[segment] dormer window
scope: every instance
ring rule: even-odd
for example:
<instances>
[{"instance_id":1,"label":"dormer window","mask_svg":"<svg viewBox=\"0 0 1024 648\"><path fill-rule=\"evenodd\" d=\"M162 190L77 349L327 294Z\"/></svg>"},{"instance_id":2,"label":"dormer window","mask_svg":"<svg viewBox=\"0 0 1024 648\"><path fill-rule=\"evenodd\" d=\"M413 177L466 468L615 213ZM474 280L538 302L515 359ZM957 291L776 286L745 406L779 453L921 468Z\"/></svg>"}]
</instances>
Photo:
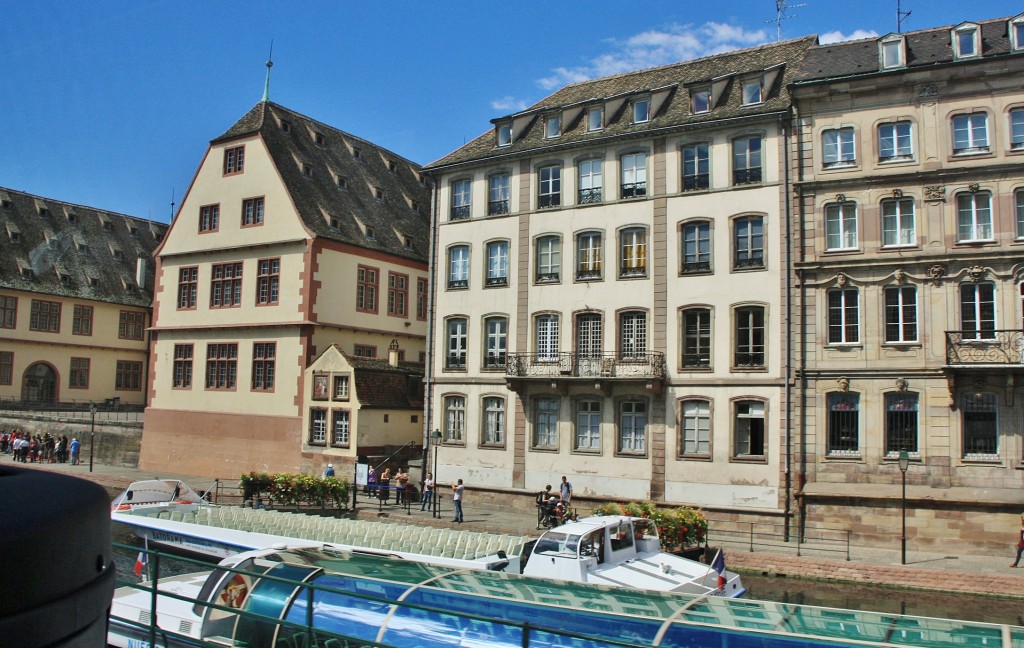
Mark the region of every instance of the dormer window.
<instances>
[{"instance_id":1,"label":"dormer window","mask_svg":"<svg viewBox=\"0 0 1024 648\"><path fill-rule=\"evenodd\" d=\"M314 141L317 146L324 146L325 142L324 134L318 132L314 132L313 137Z\"/></svg>"},{"instance_id":2,"label":"dormer window","mask_svg":"<svg viewBox=\"0 0 1024 648\"><path fill-rule=\"evenodd\" d=\"M881 65L882 69L900 68L905 66L904 45L904 41L901 37L884 40L879 43Z\"/></svg>"},{"instance_id":3,"label":"dormer window","mask_svg":"<svg viewBox=\"0 0 1024 648\"><path fill-rule=\"evenodd\" d=\"M352 150L352 154L353 158L358 160L361 159L361 149L357 148L353 148Z\"/></svg>"},{"instance_id":4,"label":"dormer window","mask_svg":"<svg viewBox=\"0 0 1024 648\"><path fill-rule=\"evenodd\" d=\"M340 222L338 218L332 217L330 220L329 224L332 230L339 230L340 228Z\"/></svg>"},{"instance_id":5,"label":"dormer window","mask_svg":"<svg viewBox=\"0 0 1024 648\"><path fill-rule=\"evenodd\" d=\"M604 129L604 112L602 107L595 107L587 110L587 131L598 131Z\"/></svg>"},{"instance_id":6,"label":"dormer window","mask_svg":"<svg viewBox=\"0 0 1024 648\"><path fill-rule=\"evenodd\" d=\"M375 238L375 232L372 228L368 227L366 229L365 235L366 239L370 240L374 240Z\"/></svg>"},{"instance_id":7,"label":"dormer window","mask_svg":"<svg viewBox=\"0 0 1024 648\"><path fill-rule=\"evenodd\" d=\"M742 86L742 105L746 106L759 104L763 102L761 81L760 78L743 81Z\"/></svg>"},{"instance_id":8,"label":"dormer window","mask_svg":"<svg viewBox=\"0 0 1024 648\"><path fill-rule=\"evenodd\" d=\"M1009 27L1008 31L1010 36L1012 50L1024 50L1024 13L1013 18L1009 22Z\"/></svg>"},{"instance_id":9,"label":"dormer window","mask_svg":"<svg viewBox=\"0 0 1024 648\"><path fill-rule=\"evenodd\" d=\"M34 274L33 270L29 267L22 267L21 274L22 278L32 280L30 279L34 279Z\"/></svg>"},{"instance_id":10,"label":"dormer window","mask_svg":"<svg viewBox=\"0 0 1024 648\"><path fill-rule=\"evenodd\" d=\"M281 130L286 133L289 133L291 130L291 124L289 121L285 120L281 120L280 123Z\"/></svg>"},{"instance_id":11,"label":"dormer window","mask_svg":"<svg viewBox=\"0 0 1024 648\"><path fill-rule=\"evenodd\" d=\"M40 206L38 212L39 210L39 215L42 217L48 217L50 216L50 212L48 208Z\"/></svg>"},{"instance_id":12,"label":"dormer window","mask_svg":"<svg viewBox=\"0 0 1024 648\"><path fill-rule=\"evenodd\" d=\"M313 177L313 169L311 165L304 163L302 165L302 175L306 177Z\"/></svg>"},{"instance_id":13,"label":"dormer window","mask_svg":"<svg viewBox=\"0 0 1024 648\"><path fill-rule=\"evenodd\" d=\"M497 146L510 146L512 139L512 135L511 124L497 124L496 130Z\"/></svg>"},{"instance_id":14,"label":"dormer window","mask_svg":"<svg viewBox=\"0 0 1024 648\"><path fill-rule=\"evenodd\" d=\"M971 24L966 24L956 28L952 32L952 42L955 58L959 59L972 58L980 56L980 43L979 41L980 31L977 25Z\"/></svg>"},{"instance_id":15,"label":"dormer window","mask_svg":"<svg viewBox=\"0 0 1024 648\"><path fill-rule=\"evenodd\" d=\"M339 189L345 189L348 187L348 183L347 179L343 176L336 176L336 183Z\"/></svg>"},{"instance_id":16,"label":"dormer window","mask_svg":"<svg viewBox=\"0 0 1024 648\"><path fill-rule=\"evenodd\" d=\"M409 237L403 237L403 243L405 249L411 251L414 249L413 240Z\"/></svg>"},{"instance_id":17,"label":"dormer window","mask_svg":"<svg viewBox=\"0 0 1024 648\"><path fill-rule=\"evenodd\" d=\"M691 112L694 114L707 113L710 109L710 90L706 88L702 89L696 89L691 91Z\"/></svg>"},{"instance_id":18,"label":"dormer window","mask_svg":"<svg viewBox=\"0 0 1024 648\"><path fill-rule=\"evenodd\" d=\"M102 223L103 229L106 231L111 231L113 230L113 226L111 221L104 220Z\"/></svg>"},{"instance_id":19,"label":"dormer window","mask_svg":"<svg viewBox=\"0 0 1024 648\"><path fill-rule=\"evenodd\" d=\"M133 226L129 226L129 234L134 237L137 237L138 233L138 229L137 228Z\"/></svg>"},{"instance_id":20,"label":"dormer window","mask_svg":"<svg viewBox=\"0 0 1024 648\"><path fill-rule=\"evenodd\" d=\"M397 171L397 165L394 161L388 160L387 162L388 170L392 173L396 173Z\"/></svg>"},{"instance_id":21,"label":"dormer window","mask_svg":"<svg viewBox=\"0 0 1024 648\"><path fill-rule=\"evenodd\" d=\"M411 207L412 211L416 213L420 213L420 206L418 202L416 201L411 201Z\"/></svg>"},{"instance_id":22,"label":"dormer window","mask_svg":"<svg viewBox=\"0 0 1024 648\"><path fill-rule=\"evenodd\" d=\"M77 221L77 214L74 212L68 212L67 214L67 218L68 222L72 223L76 223Z\"/></svg>"},{"instance_id":23,"label":"dormer window","mask_svg":"<svg viewBox=\"0 0 1024 648\"><path fill-rule=\"evenodd\" d=\"M551 139L559 137L561 134L561 115L550 115L544 118L544 135L545 139Z\"/></svg>"},{"instance_id":24,"label":"dormer window","mask_svg":"<svg viewBox=\"0 0 1024 648\"><path fill-rule=\"evenodd\" d=\"M650 118L650 98L636 99L632 104L632 123L636 124L649 122Z\"/></svg>"},{"instance_id":25,"label":"dormer window","mask_svg":"<svg viewBox=\"0 0 1024 648\"><path fill-rule=\"evenodd\" d=\"M384 190L378 187L374 187L373 192L375 199L380 200L384 200Z\"/></svg>"}]
</instances>

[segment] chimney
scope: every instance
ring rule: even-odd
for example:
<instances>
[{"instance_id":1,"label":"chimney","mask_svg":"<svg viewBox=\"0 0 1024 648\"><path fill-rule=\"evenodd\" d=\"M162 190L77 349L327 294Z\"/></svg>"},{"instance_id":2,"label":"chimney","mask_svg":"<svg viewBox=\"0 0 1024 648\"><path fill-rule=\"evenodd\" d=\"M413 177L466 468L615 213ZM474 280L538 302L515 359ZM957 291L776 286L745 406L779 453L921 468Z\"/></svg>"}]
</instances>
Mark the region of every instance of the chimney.
<instances>
[{"instance_id":1,"label":"chimney","mask_svg":"<svg viewBox=\"0 0 1024 648\"><path fill-rule=\"evenodd\" d=\"M398 363L399 353L399 347L397 339L393 339L389 345L388 352L388 364L393 367L397 367Z\"/></svg>"}]
</instances>

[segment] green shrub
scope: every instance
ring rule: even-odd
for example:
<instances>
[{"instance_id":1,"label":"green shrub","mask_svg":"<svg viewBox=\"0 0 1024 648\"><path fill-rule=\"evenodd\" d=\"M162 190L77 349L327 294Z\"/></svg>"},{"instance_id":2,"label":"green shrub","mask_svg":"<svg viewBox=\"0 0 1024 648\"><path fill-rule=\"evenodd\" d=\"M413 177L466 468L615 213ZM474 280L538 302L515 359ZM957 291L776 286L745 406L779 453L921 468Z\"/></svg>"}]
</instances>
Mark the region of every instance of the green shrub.
<instances>
[{"instance_id":1,"label":"green shrub","mask_svg":"<svg viewBox=\"0 0 1024 648\"><path fill-rule=\"evenodd\" d=\"M657 526L663 550L674 551L684 548L701 546L706 543L708 524L702 512L689 507L667 508L659 508L651 502L612 503L600 504L595 510L596 515L623 515L648 518L654 521Z\"/></svg>"},{"instance_id":2,"label":"green shrub","mask_svg":"<svg viewBox=\"0 0 1024 648\"><path fill-rule=\"evenodd\" d=\"M334 477L322 478L306 474L277 473L273 474L251 472L241 475L240 484L244 499L253 501L263 495L274 501L291 506L297 506L301 503L306 503L323 506L329 503L341 509L348 502L349 482Z\"/></svg>"}]
</instances>

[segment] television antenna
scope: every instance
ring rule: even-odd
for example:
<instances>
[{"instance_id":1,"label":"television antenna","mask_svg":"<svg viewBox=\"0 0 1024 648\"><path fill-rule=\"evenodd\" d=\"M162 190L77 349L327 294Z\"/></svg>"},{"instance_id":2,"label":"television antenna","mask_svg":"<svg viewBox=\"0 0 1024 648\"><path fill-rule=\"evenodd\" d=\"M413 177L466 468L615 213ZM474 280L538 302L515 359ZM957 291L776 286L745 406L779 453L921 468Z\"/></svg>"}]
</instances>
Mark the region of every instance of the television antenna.
<instances>
[{"instance_id":1,"label":"television antenna","mask_svg":"<svg viewBox=\"0 0 1024 648\"><path fill-rule=\"evenodd\" d=\"M786 14L789 10L806 6L805 4L789 5L787 0L775 0L776 10L776 17L774 21L765 21L768 23L775 22L777 29L777 41L781 41L782 20L794 17Z\"/></svg>"},{"instance_id":2,"label":"television antenna","mask_svg":"<svg viewBox=\"0 0 1024 648\"><path fill-rule=\"evenodd\" d=\"M907 12L902 11L901 6L901 0L897 0L897 33L901 33L902 27L903 22L909 18L912 12L908 10Z\"/></svg>"}]
</instances>

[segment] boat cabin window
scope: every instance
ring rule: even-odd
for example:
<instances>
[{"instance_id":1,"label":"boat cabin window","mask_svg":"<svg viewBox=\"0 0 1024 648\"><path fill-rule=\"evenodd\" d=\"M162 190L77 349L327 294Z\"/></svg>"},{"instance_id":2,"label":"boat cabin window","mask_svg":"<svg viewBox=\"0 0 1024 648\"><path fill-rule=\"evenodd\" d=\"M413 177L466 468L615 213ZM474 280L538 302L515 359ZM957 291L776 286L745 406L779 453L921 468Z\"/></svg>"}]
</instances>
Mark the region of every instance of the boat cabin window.
<instances>
[{"instance_id":1,"label":"boat cabin window","mask_svg":"<svg viewBox=\"0 0 1024 648\"><path fill-rule=\"evenodd\" d=\"M638 519L633 521L635 539L640 540L649 540L658 538L658 534L657 527L653 520L647 519Z\"/></svg>"},{"instance_id":2,"label":"boat cabin window","mask_svg":"<svg viewBox=\"0 0 1024 648\"><path fill-rule=\"evenodd\" d=\"M537 542L533 550L533 554L542 553L568 553L574 556L578 553L581 536L557 532L547 532Z\"/></svg>"},{"instance_id":3,"label":"boat cabin window","mask_svg":"<svg viewBox=\"0 0 1024 648\"><path fill-rule=\"evenodd\" d=\"M604 528L593 530L584 536L580 545L580 557L595 556L598 558L598 564L604 563Z\"/></svg>"},{"instance_id":4,"label":"boat cabin window","mask_svg":"<svg viewBox=\"0 0 1024 648\"><path fill-rule=\"evenodd\" d=\"M634 539L632 528L632 524L628 521L622 521L616 526L610 527L611 539L611 547L613 551L617 551L633 547Z\"/></svg>"}]
</instances>

